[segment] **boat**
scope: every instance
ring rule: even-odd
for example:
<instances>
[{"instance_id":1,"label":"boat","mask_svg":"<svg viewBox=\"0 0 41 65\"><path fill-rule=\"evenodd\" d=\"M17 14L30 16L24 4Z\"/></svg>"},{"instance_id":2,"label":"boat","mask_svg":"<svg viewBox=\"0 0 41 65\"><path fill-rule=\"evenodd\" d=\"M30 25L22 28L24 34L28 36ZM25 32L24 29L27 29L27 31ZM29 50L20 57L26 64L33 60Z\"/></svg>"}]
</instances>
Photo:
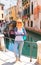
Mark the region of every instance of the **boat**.
<instances>
[{"instance_id":1,"label":"boat","mask_svg":"<svg viewBox=\"0 0 41 65\"><path fill-rule=\"evenodd\" d=\"M6 28L4 30L4 35L5 37L9 37L15 39L14 29L16 26L16 21L12 21L8 24L7 24Z\"/></svg>"}]
</instances>

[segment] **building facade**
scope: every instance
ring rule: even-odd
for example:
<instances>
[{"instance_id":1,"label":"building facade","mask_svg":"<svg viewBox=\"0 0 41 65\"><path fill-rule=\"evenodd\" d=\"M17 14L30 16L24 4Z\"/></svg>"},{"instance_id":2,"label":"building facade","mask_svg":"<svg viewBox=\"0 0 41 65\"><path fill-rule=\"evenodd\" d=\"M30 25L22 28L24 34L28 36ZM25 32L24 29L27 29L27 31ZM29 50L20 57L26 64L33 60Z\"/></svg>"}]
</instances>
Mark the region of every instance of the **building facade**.
<instances>
[{"instance_id":1,"label":"building facade","mask_svg":"<svg viewBox=\"0 0 41 65\"><path fill-rule=\"evenodd\" d=\"M23 15L26 19L28 28L29 27L33 27L34 28L41 29L41 0L24 0L23 7Z\"/></svg>"},{"instance_id":2,"label":"building facade","mask_svg":"<svg viewBox=\"0 0 41 65\"><path fill-rule=\"evenodd\" d=\"M30 18L30 1L28 0L22 0L23 8L23 13L22 17L25 23L26 28L28 25L29 27L29 21L28 21Z\"/></svg>"},{"instance_id":3,"label":"building facade","mask_svg":"<svg viewBox=\"0 0 41 65\"><path fill-rule=\"evenodd\" d=\"M31 0L29 1L31 1L30 4L30 14L31 12L30 19L31 20L30 23L31 27L38 28L36 29L41 29L41 0L33 0L35 1ZM32 7L32 5L33 5L33 6Z\"/></svg>"},{"instance_id":4,"label":"building facade","mask_svg":"<svg viewBox=\"0 0 41 65\"><path fill-rule=\"evenodd\" d=\"M6 11L6 15L5 19L9 21L11 17L14 21L15 20L17 19L17 7L15 6L13 6L11 7L6 10L7 12Z\"/></svg>"},{"instance_id":5,"label":"building facade","mask_svg":"<svg viewBox=\"0 0 41 65\"><path fill-rule=\"evenodd\" d=\"M4 4L0 3L0 22L3 22L4 20Z\"/></svg>"}]
</instances>

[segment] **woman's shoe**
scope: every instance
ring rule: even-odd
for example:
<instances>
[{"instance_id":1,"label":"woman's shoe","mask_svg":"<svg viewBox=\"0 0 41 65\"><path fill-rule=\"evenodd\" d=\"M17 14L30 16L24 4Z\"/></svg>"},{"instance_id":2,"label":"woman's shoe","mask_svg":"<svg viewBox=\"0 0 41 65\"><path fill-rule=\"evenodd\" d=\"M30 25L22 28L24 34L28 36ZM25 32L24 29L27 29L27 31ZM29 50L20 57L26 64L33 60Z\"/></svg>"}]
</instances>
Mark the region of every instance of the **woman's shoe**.
<instances>
[{"instance_id":1,"label":"woman's shoe","mask_svg":"<svg viewBox=\"0 0 41 65\"><path fill-rule=\"evenodd\" d=\"M17 61L22 62L20 59L21 58L16 58L16 63Z\"/></svg>"}]
</instances>

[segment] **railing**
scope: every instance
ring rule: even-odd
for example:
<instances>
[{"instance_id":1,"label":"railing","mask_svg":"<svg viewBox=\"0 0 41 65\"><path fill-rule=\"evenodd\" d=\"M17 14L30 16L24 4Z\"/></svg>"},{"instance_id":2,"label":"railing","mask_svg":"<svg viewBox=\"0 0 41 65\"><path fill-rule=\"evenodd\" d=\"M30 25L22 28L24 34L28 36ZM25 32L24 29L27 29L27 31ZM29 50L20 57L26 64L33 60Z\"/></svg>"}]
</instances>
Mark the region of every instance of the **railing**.
<instances>
[{"instance_id":1,"label":"railing","mask_svg":"<svg viewBox=\"0 0 41 65\"><path fill-rule=\"evenodd\" d=\"M31 42L31 41L24 41L24 46L23 46L22 54L28 57L29 56L30 57L30 62L32 61L33 55L36 55L37 60L38 64L40 64L41 65L41 40L36 42ZM0 50L2 49L2 50L5 50L5 46L8 47L10 43L12 44L12 40L14 45L14 39L11 38L8 38L8 37L4 37L4 35L3 34L0 34ZM4 41L5 41L5 44L4 44ZM7 40L8 40L8 43ZM11 46L10 49L11 49ZM11 42L9 43L9 42ZM17 42L18 42L18 41ZM7 44L7 45L6 45ZM11 45L12 46L12 45ZM36 53L36 54L35 54ZM35 56L34 57L35 57Z\"/></svg>"},{"instance_id":2,"label":"railing","mask_svg":"<svg viewBox=\"0 0 41 65\"><path fill-rule=\"evenodd\" d=\"M24 41L24 46L23 47L22 54L28 57L30 57L30 62L32 61L32 58L37 58L37 45L36 42L31 42L31 41ZM6 45L6 48L10 50L9 47L10 47L10 42L11 42L11 46L12 46L12 42L13 42L13 45L14 45L14 39L13 38L4 37L5 38L5 45ZM14 51L12 50L12 51ZM18 41L17 42L18 42ZM14 46L13 47L14 47Z\"/></svg>"}]
</instances>

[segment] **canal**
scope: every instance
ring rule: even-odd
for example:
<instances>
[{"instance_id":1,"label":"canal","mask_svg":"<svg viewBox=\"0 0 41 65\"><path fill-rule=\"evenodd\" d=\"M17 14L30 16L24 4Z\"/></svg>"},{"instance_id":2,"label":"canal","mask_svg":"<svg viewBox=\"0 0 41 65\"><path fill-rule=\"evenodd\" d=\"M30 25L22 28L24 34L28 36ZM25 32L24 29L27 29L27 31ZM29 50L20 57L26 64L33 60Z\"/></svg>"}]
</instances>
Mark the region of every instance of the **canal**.
<instances>
[{"instance_id":1,"label":"canal","mask_svg":"<svg viewBox=\"0 0 41 65\"><path fill-rule=\"evenodd\" d=\"M24 41L23 51L22 49L22 54L28 57L37 58L37 46L36 42L39 40L41 40L41 35L40 35L27 31L27 39L28 40ZM14 41L10 39L5 39L6 48L13 52L14 46Z\"/></svg>"}]
</instances>

